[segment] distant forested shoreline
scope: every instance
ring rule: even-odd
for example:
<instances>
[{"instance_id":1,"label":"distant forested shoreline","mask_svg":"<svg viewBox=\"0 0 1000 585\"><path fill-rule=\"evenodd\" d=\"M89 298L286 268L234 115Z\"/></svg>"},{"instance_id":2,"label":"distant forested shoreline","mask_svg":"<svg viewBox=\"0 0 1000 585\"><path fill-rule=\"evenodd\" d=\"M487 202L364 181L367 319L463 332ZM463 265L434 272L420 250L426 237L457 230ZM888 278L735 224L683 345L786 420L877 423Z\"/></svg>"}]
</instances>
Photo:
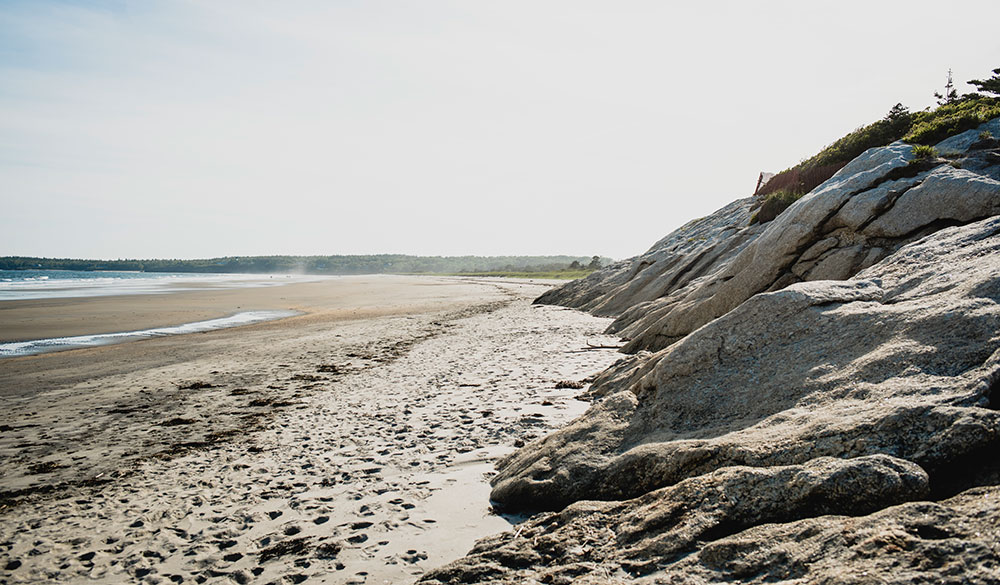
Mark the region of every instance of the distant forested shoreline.
<instances>
[{"instance_id":1,"label":"distant forested shoreline","mask_svg":"<svg viewBox=\"0 0 1000 585\"><path fill-rule=\"evenodd\" d=\"M242 256L201 259L134 259L100 260L9 256L0 258L0 270L44 270L169 272L194 273L293 273L339 275L364 274L484 274L497 272L514 273L546 273L593 270L610 263L612 259L598 256L416 256L397 254L373 255L293 256Z\"/></svg>"}]
</instances>

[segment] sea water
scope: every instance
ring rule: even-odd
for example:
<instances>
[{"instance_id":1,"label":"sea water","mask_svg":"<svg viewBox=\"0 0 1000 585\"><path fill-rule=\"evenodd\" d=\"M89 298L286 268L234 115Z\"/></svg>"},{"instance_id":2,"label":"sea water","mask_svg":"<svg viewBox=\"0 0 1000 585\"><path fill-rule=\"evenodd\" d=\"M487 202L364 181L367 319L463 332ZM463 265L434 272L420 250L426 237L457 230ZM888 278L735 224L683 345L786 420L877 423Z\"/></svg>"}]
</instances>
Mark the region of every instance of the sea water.
<instances>
[{"instance_id":1,"label":"sea water","mask_svg":"<svg viewBox=\"0 0 1000 585\"><path fill-rule=\"evenodd\" d=\"M163 336L202 332L272 320L300 314L296 311L284 310L270 310L268 311L249 311L237 313L232 316L166 327L126 332L65 337L16 342L0 343L0 358L22 356L76 348L111 344Z\"/></svg>"},{"instance_id":2,"label":"sea water","mask_svg":"<svg viewBox=\"0 0 1000 585\"><path fill-rule=\"evenodd\" d=\"M138 294L162 294L186 290L238 288L282 285L294 282L313 281L331 277L294 275L160 273L115 271L27 270L0 270L0 301L14 300L106 296Z\"/></svg>"},{"instance_id":3,"label":"sea water","mask_svg":"<svg viewBox=\"0 0 1000 585\"><path fill-rule=\"evenodd\" d=\"M26 270L0 270L0 301L147 294L167 294L180 291L274 286L336 278L328 276L300 275L153 273L116 271ZM162 336L201 332L277 319L299 314L295 311L274 310L240 312L226 317L168 327L133 331L0 343L0 358L22 356L82 347L110 344Z\"/></svg>"}]
</instances>

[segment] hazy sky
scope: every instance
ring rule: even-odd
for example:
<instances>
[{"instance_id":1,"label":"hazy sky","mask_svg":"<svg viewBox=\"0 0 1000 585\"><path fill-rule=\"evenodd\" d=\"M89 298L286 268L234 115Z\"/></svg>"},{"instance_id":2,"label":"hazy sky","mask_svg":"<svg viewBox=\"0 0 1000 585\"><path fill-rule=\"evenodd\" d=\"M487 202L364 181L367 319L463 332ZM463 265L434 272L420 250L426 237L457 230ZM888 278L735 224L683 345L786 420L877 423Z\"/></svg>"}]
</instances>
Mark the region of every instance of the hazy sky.
<instances>
[{"instance_id":1,"label":"hazy sky","mask_svg":"<svg viewBox=\"0 0 1000 585\"><path fill-rule=\"evenodd\" d=\"M2 0L0 15L0 255L115 258L354 253L635 255L684 222L751 193L759 171L789 167L858 126L879 119L898 101L916 110L930 105L951 66L960 91L970 91L964 80L987 77L1000 63L1000 2L859 2L475 1L90 1Z\"/></svg>"}]
</instances>

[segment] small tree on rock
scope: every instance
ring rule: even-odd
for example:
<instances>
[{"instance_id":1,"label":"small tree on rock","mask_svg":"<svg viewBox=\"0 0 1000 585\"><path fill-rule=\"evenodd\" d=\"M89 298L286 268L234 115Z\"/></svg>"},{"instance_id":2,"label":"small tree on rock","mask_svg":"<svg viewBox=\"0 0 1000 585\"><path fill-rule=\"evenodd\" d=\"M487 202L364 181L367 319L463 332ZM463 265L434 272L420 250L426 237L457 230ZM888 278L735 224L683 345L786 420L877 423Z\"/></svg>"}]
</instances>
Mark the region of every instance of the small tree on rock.
<instances>
[{"instance_id":1,"label":"small tree on rock","mask_svg":"<svg viewBox=\"0 0 1000 585\"><path fill-rule=\"evenodd\" d=\"M998 68L993 70L994 76L985 80L969 80L967 83L976 87L980 92L990 93L1000 95L1000 68Z\"/></svg>"},{"instance_id":2,"label":"small tree on rock","mask_svg":"<svg viewBox=\"0 0 1000 585\"><path fill-rule=\"evenodd\" d=\"M911 115L908 108L901 103L896 103L889 111L884 118L887 122L894 122L905 118L908 119Z\"/></svg>"},{"instance_id":3,"label":"small tree on rock","mask_svg":"<svg viewBox=\"0 0 1000 585\"><path fill-rule=\"evenodd\" d=\"M949 68L947 75L947 79L944 93L935 92L934 97L938 99L938 105L941 106L950 104L958 100L958 94L954 87L953 80L952 70Z\"/></svg>"}]
</instances>

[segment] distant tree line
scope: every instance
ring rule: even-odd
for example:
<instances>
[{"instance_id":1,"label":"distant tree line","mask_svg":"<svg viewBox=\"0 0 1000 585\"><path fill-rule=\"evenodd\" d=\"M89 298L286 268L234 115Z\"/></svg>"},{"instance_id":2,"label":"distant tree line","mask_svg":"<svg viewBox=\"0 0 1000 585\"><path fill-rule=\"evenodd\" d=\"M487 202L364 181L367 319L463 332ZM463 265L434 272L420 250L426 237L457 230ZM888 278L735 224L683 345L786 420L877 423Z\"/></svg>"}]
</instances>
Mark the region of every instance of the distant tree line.
<instances>
[{"instance_id":1,"label":"distant tree line","mask_svg":"<svg viewBox=\"0 0 1000 585\"><path fill-rule=\"evenodd\" d=\"M299 256L240 256L190 260L162 259L135 260L131 259L107 260L68 259L25 257L0 257L0 270L53 269L84 271L123 271L201 273L297 273L329 275L376 274L439 274L505 272L549 272L565 270L596 269L611 262L611 258L560 256L416 256L396 254L373 255Z\"/></svg>"}]
</instances>

